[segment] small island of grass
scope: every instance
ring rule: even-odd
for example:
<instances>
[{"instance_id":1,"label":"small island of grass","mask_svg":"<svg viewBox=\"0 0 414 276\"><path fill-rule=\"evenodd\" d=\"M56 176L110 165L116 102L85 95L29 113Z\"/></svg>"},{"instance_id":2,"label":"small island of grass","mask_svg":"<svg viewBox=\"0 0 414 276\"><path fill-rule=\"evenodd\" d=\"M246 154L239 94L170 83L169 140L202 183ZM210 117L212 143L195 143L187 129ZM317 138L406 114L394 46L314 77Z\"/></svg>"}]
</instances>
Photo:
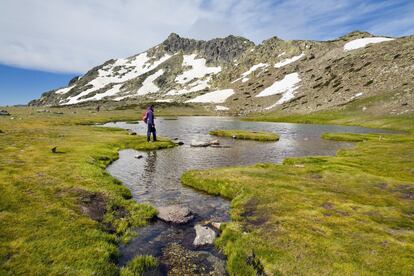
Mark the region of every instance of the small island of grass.
<instances>
[{"instance_id":1,"label":"small island of grass","mask_svg":"<svg viewBox=\"0 0 414 276\"><path fill-rule=\"evenodd\" d=\"M280 137L276 134L271 132L263 132L244 130L213 130L209 132L210 135L222 137L231 137L237 139L247 140L264 141L278 141Z\"/></svg>"}]
</instances>

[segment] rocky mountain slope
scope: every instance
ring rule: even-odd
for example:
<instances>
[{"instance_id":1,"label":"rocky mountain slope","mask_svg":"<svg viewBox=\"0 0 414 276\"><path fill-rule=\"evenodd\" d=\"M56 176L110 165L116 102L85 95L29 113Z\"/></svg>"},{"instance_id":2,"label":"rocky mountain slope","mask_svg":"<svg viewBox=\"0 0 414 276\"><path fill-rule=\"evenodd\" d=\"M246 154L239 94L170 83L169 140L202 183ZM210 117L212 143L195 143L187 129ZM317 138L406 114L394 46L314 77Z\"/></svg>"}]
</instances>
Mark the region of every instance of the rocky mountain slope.
<instances>
[{"instance_id":1,"label":"rocky mountain slope","mask_svg":"<svg viewBox=\"0 0 414 276\"><path fill-rule=\"evenodd\" d=\"M312 41L300 40L286 41L274 37L258 45L244 38L232 36L205 41L182 38L176 34L172 34L162 43L140 54L124 59L112 59L92 69L82 76L72 79L66 87L44 93L40 99L32 101L29 105L68 105L106 103L128 104L146 102L174 102L206 105L209 109L236 114L277 111L306 113L345 105L358 99L377 97L381 110L395 115L414 111L414 36L397 38L377 37L365 32L354 32L332 41Z\"/></svg>"}]
</instances>

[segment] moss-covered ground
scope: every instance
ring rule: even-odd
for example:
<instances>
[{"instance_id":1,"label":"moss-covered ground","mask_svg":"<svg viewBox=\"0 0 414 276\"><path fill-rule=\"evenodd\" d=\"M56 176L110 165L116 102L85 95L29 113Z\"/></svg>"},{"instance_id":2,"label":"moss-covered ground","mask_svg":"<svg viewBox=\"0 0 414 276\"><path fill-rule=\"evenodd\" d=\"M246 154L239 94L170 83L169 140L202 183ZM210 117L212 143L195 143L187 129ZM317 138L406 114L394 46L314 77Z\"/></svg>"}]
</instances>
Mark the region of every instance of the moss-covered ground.
<instances>
[{"instance_id":1,"label":"moss-covered ground","mask_svg":"<svg viewBox=\"0 0 414 276\"><path fill-rule=\"evenodd\" d=\"M116 264L119 244L129 239L133 234L132 227L145 225L157 212L154 208L145 204L140 204L131 198L130 191L105 171L106 166L118 156L118 150L125 148L133 148L139 150L150 150L173 147L173 143L165 139L156 143L147 143L145 137L128 135L127 131L98 127L87 124L119 120L139 120L141 110L104 111L97 113L84 109L52 109L48 112L39 113L33 108L7 108L11 116L0 116L0 275L119 275L119 269ZM139 269L135 263L134 270Z\"/></svg>"},{"instance_id":2,"label":"moss-covered ground","mask_svg":"<svg viewBox=\"0 0 414 276\"><path fill-rule=\"evenodd\" d=\"M382 118L352 113L326 112L317 114L282 117L270 117L250 118L255 120L342 124L349 124L405 130L407 134L323 134L326 139L357 142L356 148L341 150L333 157L288 158L281 164L258 164L254 166L222 168L187 172L182 177L183 184L217 195L232 199L231 222L226 225L221 236L216 243L228 257L227 268L231 275L317 275L414 275L414 121L412 116Z\"/></svg>"},{"instance_id":3,"label":"moss-covered ground","mask_svg":"<svg viewBox=\"0 0 414 276\"><path fill-rule=\"evenodd\" d=\"M246 140L267 141L278 141L280 137L276 134L271 132L247 131L249 130L211 130L213 131L209 131L209 134L214 136L225 137L232 137L238 139Z\"/></svg>"}]
</instances>

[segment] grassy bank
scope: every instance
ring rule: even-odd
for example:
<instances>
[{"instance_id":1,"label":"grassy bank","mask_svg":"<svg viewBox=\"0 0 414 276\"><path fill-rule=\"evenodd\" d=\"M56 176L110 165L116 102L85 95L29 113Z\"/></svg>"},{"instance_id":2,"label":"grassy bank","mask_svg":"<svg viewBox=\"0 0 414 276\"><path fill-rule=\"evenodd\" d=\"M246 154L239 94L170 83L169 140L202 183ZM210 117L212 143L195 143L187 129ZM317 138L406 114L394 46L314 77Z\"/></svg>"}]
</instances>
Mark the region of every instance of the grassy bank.
<instances>
[{"instance_id":1,"label":"grassy bank","mask_svg":"<svg viewBox=\"0 0 414 276\"><path fill-rule=\"evenodd\" d=\"M355 148L340 151L333 157L288 158L281 164L261 164L245 167L221 168L203 171L190 171L182 176L183 184L214 194L232 199L232 222L227 225L217 243L228 257L228 270L231 275L252 275L264 272L269 275L412 275L414 268L414 140L412 121L409 116L381 119L370 117L363 121L357 121L363 116L355 117L330 113L331 118L318 113L308 116L270 117L266 121L281 121L315 123L355 124L367 126L393 128L412 132L405 135L360 134L324 134L325 139L359 142Z\"/></svg>"},{"instance_id":2,"label":"grassy bank","mask_svg":"<svg viewBox=\"0 0 414 276\"><path fill-rule=\"evenodd\" d=\"M83 109L60 109L39 113L30 108L7 108L12 115L0 117L0 206L0 275L20 275L25 274L38 275L55 274L76 275L101 275L118 274L119 270L115 263L118 256L118 244L129 239L132 234L131 227L144 225L156 212L154 208L145 204L139 204L132 200L130 191L105 171L106 166L118 157L118 150L125 148L133 148L139 150L151 150L172 147L173 143L167 140L156 143L147 143L143 136L130 136L124 130L102 128L85 125L90 123L120 120L137 120L137 111L131 110L105 111L96 113ZM57 147L55 153L50 149Z\"/></svg>"},{"instance_id":3,"label":"grassy bank","mask_svg":"<svg viewBox=\"0 0 414 276\"><path fill-rule=\"evenodd\" d=\"M396 116L397 115L392 116L384 113L383 107L389 100L390 95L387 94L358 99L342 107L335 107L334 109L306 114L295 114L287 115L284 113L279 111L261 114L255 114L249 117L244 118L244 120L253 121L282 122L314 124L325 124L348 125L398 130L409 131L413 131L414 119L414 115L412 112ZM401 107L400 112L406 108Z\"/></svg>"},{"instance_id":4,"label":"grassy bank","mask_svg":"<svg viewBox=\"0 0 414 276\"><path fill-rule=\"evenodd\" d=\"M267 141L277 141L279 140L279 136L277 134L269 132L247 131L249 130L211 130L213 131L209 131L209 134L214 136L225 137L232 137L238 139L246 140Z\"/></svg>"}]
</instances>

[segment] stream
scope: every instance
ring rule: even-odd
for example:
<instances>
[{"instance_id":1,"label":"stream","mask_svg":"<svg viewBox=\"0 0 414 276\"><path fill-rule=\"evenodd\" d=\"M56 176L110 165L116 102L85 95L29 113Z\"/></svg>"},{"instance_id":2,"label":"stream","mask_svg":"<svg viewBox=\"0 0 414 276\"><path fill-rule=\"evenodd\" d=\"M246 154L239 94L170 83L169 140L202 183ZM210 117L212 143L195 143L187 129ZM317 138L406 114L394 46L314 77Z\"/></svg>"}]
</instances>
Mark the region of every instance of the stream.
<instances>
[{"instance_id":1,"label":"stream","mask_svg":"<svg viewBox=\"0 0 414 276\"><path fill-rule=\"evenodd\" d=\"M165 248L172 243L178 243L188 254L184 262L200 262L194 270L202 274L212 274L219 275L221 270L225 263L225 257L212 245L196 247L192 244L195 237L194 225L202 221L210 220L224 222L229 221L230 202L220 197L212 196L181 185L180 176L186 171L194 169L205 169L217 167L248 165L265 162L278 163L287 157L294 157L316 155L334 155L338 149L352 147L352 143L325 140L320 138L321 134L327 132L375 133L385 133L389 131L357 127L282 123L252 122L245 122L229 117L197 117L179 117L173 120L165 118L157 118L156 123L158 136L168 137L177 141L183 141L184 145L169 149L155 151L143 152L127 149L119 152L119 159L112 163L107 169L110 174L124 183L131 191L135 200L141 203L145 202L157 207L172 205L178 205L188 207L195 214L195 219L186 225L173 225L157 220L142 228L137 228L138 236L129 243L120 247L121 255L119 265L124 265L136 255L152 255L158 257L160 261L160 267L155 271L151 271L146 275L166 275L171 269L171 259L166 256ZM277 142L266 142L246 141L228 138L219 138L222 147L216 148L211 147L199 148L190 147L191 141L205 141L217 139L207 134L211 129L242 129L260 131L269 131L278 133L281 139ZM129 129L140 134L146 134L146 125L142 122L131 124L120 122L106 123L104 126ZM134 158L137 155L143 155L141 159Z\"/></svg>"}]
</instances>

